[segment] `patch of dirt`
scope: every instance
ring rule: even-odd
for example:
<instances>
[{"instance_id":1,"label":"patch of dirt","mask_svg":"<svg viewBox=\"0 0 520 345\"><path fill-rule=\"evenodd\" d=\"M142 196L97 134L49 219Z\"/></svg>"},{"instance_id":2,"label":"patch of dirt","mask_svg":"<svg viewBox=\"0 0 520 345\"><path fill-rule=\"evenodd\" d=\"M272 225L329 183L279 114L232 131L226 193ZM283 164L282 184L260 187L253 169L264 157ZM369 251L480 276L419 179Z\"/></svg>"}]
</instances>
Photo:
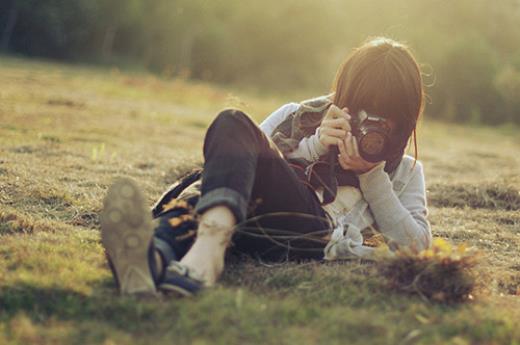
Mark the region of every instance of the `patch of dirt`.
<instances>
[{"instance_id":1,"label":"patch of dirt","mask_svg":"<svg viewBox=\"0 0 520 345\"><path fill-rule=\"evenodd\" d=\"M144 163L139 163L135 165L135 167L141 170L148 170L152 169L156 167L156 164L151 162L142 162Z\"/></svg>"},{"instance_id":2,"label":"patch of dirt","mask_svg":"<svg viewBox=\"0 0 520 345\"><path fill-rule=\"evenodd\" d=\"M171 184L175 182L180 178L186 175L195 169L202 167L203 163L196 161L182 161L182 163L175 166L167 170L163 181L167 184Z\"/></svg>"},{"instance_id":3,"label":"patch of dirt","mask_svg":"<svg viewBox=\"0 0 520 345\"><path fill-rule=\"evenodd\" d=\"M24 213L19 212L11 208L6 208L1 210L0 211L0 234L30 233L33 233L37 231L52 232L71 230L63 223L46 219L40 219Z\"/></svg>"},{"instance_id":4,"label":"patch of dirt","mask_svg":"<svg viewBox=\"0 0 520 345\"><path fill-rule=\"evenodd\" d=\"M62 98L51 98L47 100L47 104L49 105L56 106L61 106L77 108L82 108L86 105L82 102L80 102L68 99Z\"/></svg>"},{"instance_id":5,"label":"patch of dirt","mask_svg":"<svg viewBox=\"0 0 520 345\"><path fill-rule=\"evenodd\" d=\"M12 148L8 151L15 153L19 153L28 154L34 153L38 151L38 148L33 147L25 145L21 146L20 146Z\"/></svg>"},{"instance_id":6,"label":"patch of dirt","mask_svg":"<svg viewBox=\"0 0 520 345\"><path fill-rule=\"evenodd\" d=\"M495 217L496 222L503 225L509 225L513 226L520 225L520 215L515 214L508 217L504 216L499 216Z\"/></svg>"},{"instance_id":7,"label":"patch of dirt","mask_svg":"<svg viewBox=\"0 0 520 345\"><path fill-rule=\"evenodd\" d=\"M500 290L507 294L512 295L517 295L520 291L520 274L516 273L511 274L511 275L504 277L498 281L498 286Z\"/></svg>"},{"instance_id":8,"label":"patch of dirt","mask_svg":"<svg viewBox=\"0 0 520 345\"><path fill-rule=\"evenodd\" d=\"M99 216L99 212L94 212L84 211L86 212L81 212L71 220L70 224L76 226L80 226L88 228L98 228L100 225Z\"/></svg>"},{"instance_id":9,"label":"patch of dirt","mask_svg":"<svg viewBox=\"0 0 520 345\"><path fill-rule=\"evenodd\" d=\"M428 187L428 201L430 205L437 207L463 207L491 209L512 210L520 210L520 191L512 187L495 184L472 185L468 184L459 184L455 185L445 184L436 184Z\"/></svg>"},{"instance_id":10,"label":"patch of dirt","mask_svg":"<svg viewBox=\"0 0 520 345\"><path fill-rule=\"evenodd\" d=\"M43 195L37 196L34 201L37 203L40 203L44 205L53 209L61 209L66 208L72 206L72 203L69 196L64 195L60 195L54 194L56 195Z\"/></svg>"},{"instance_id":11,"label":"patch of dirt","mask_svg":"<svg viewBox=\"0 0 520 345\"><path fill-rule=\"evenodd\" d=\"M474 152L469 152L469 155L479 159L495 159L500 158L498 154L494 153L477 151L472 151Z\"/></svg>"}]
</instances>

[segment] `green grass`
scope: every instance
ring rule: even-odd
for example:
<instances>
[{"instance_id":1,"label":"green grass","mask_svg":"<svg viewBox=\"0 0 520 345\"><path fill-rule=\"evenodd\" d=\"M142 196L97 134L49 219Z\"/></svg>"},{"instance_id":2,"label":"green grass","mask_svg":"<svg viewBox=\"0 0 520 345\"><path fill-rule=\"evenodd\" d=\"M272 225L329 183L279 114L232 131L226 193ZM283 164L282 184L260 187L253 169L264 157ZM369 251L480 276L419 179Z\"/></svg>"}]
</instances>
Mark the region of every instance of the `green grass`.
<instances>
[{"instance_id":1,"label":"green grass","mask_svg":"<svg viewBox=\"0 0 520 345\"><path fill-rule=\"evenodd\" d=\"M520 344L520 254L520 138L515 130L442 124L429 119L421 123L419 131L419 156L425 166L431 222L435 236L478 248L482 255L478 268L480 289L472 302L459 305L442 305L392 291L373 265L356 261L329 263L282 264L271 267L252 261L230 262L218 287L192 299L137 300L117 295L100 246L98 214L104 194L115 176L126 175L138 180L152 204L165 188L181 174L200 161L204 129L221 109L232 106L243 108L259 121L282 103L309 97L305 94L298 98L247 94L241 91L181 80L164 80L148 74L126 74L116 70L64 65L3 57L0 61L0 336L0 344L343 344Z\"/></svg>"}]
</instances>

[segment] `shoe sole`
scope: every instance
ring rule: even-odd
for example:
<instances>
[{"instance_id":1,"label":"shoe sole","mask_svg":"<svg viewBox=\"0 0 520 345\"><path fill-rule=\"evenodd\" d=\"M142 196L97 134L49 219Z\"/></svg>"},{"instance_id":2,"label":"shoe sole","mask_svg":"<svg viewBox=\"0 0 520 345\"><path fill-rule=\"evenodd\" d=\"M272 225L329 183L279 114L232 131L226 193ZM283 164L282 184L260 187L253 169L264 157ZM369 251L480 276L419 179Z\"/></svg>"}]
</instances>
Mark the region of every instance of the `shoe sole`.
<instances>
[{"instance_id":1,"label":"shoe sole","mask_svg":"<svg viewBox=\"0 0 520 345\"><path fill-rule=\"evenodd\" d=\"M177 286L167 285L161 285L160 287L161 291L167 295L170 294L179 297L187 298L188 297L193 297L194 295L195 294L187 290Z\"/></svg>"},{"instance_id":2,"label":"shoe sole","mask_svg":"<svg viewBox=\"0 0 520 345\"><path fill-rule=\"evenodd\" d=\"M104 207L100 217L102 243L110 259L119 283L119 289L122 294L142 295L147 296L156 294L156 288L149 265L148 253L153 234L153 226L151 214L145 203L144 196L134 182L127 178L120 178L109 189L104 201Z\"/></svg>"}]
</instances>

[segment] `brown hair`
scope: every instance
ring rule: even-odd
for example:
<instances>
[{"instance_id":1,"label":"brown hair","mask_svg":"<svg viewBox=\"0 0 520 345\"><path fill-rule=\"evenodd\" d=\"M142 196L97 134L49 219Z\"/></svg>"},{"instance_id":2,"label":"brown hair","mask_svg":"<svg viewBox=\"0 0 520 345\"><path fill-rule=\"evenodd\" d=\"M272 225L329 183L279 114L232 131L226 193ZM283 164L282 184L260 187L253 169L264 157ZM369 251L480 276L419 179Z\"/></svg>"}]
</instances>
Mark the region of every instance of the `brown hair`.
<instances>
[{"instance_id":1,"label":"brown hair","mask_svg":"<svg viewBox=\"0 0 520 345\"><path fill-rule=\"evenodd\" d=\"M395 125L392 136L395 140L392 147L403 152L412 134L414 138L415 159L417 160L417 151L416 128L418 119L424 108L424 92L421 72L417 62L407 46L391 39L383 37L376 37L367 41L362 45L352 51L339 68L332 87L334 93L333 102L339 108L348 107L350 113L355 113L362 110L390 119Z\"/></svg>"}]
</instances>

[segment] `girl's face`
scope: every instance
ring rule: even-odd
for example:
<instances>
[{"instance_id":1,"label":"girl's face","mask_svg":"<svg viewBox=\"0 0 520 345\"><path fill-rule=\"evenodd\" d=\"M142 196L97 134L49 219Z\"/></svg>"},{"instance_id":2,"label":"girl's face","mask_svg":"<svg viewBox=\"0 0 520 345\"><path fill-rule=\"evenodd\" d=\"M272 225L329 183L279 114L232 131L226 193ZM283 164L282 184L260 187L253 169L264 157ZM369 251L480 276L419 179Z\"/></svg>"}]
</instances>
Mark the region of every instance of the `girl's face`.
<instances>
[{"instance_id":1,"label":"girl's face","mask_svg":"<svg viewBox=\"0 0 520 345\"><path fill-rule=\"evenodd\" d=\"M390 39L382 37L368 41L352 51L339 68L332 87L333 94L332 101L340 108L347 107L352 110L363 109L386 118L390 132L390 148L393 156L397 157L403 153L412 135L414 140L414 147L417 147L415 130L418 118L423 108L423 86L420 68L408 47Z\"/></svg>"},{"instance_id":2,"label":"girl's face","mask_svg":"<svg viewBox=\"0 0 520 345\"><path fill-rule=\"evenodd\" d=\"M332 87L334 104L341 108L345 106L352 110L362 109L386 118L391 130L391 135L401 142L408 139L413 133L417 119L422 110L423 102L423 96L422 79L419 67L414 57L406 46L391 39L380 37L371 40L353 50L343 63L338 70Z\"/></svg>"}]
</instances>

